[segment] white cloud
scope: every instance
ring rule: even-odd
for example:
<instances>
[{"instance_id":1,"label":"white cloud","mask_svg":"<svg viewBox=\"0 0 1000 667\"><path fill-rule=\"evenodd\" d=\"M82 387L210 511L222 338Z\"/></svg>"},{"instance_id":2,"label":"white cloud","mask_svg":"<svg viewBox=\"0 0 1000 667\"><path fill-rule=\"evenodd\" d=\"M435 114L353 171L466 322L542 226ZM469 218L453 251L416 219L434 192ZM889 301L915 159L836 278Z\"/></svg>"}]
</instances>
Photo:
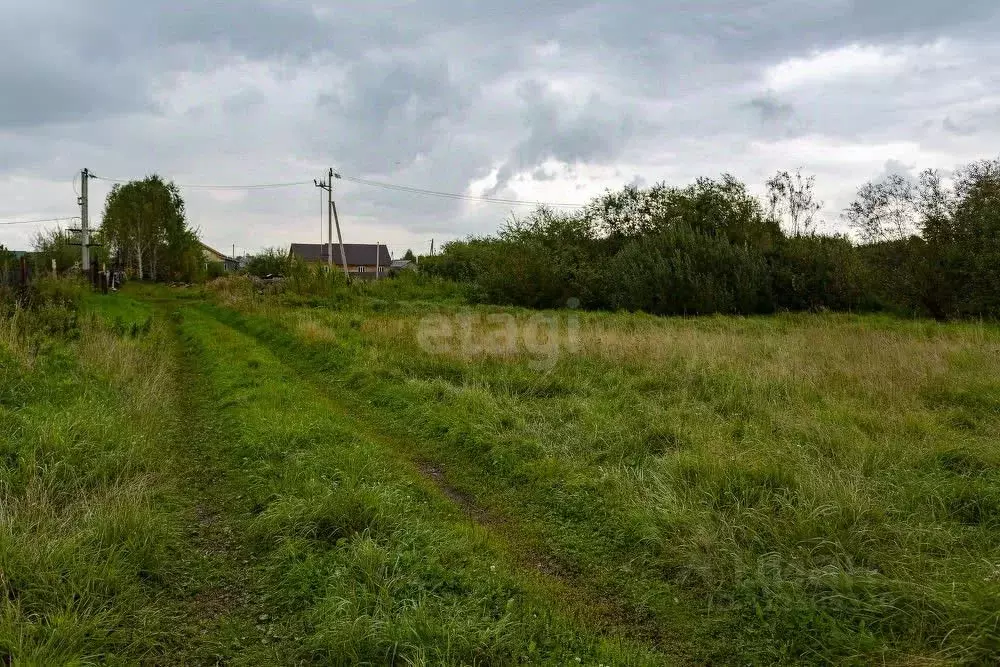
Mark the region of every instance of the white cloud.
<instances>
[{"instance_id":1,"label":"white cloud","mask_svg":"<svg viewBox=\"0 0 1000 667\"><path fill-rule=\"evenodd\" d=\"M790 58L768 68L763 75L765 85L770 89L781 92L807 86L815 86L848 81L866 81L878 83L926 63L941 63L941 59L948 54L948 44L942 40L928 45L894 47L878 45L851 44L833 49L813 52L808 56Z\"/></svg>"}]
</instances>

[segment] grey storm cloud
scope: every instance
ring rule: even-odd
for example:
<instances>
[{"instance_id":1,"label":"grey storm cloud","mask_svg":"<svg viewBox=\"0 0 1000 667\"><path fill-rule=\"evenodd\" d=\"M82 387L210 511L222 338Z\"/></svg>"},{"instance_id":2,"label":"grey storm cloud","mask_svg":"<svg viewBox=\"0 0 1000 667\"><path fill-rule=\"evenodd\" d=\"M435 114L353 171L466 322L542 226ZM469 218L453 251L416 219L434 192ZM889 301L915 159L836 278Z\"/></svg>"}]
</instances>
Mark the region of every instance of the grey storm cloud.
<instances>
[{"instance_id":1,"label":"grey storm cloud","mask_svg":"<svg viewBox=\"0 0 1000 667\"><path fill-rule=\"evenodd\" d=\"M789 121L794 115L794 108L791 104L783 102L778 99L772 94L767 94L753 98L747 103L747 107L759 113L761 120L766 123L779 123Z\"/></svg>"},{"instance_id":2,"label":"grey storm cloud","mask_svg":"<svg viewBox=\"0 0 1000 667\"><path fill-rule=\"evenodd\" d=\"M858 0L600 0L482 3L459 0L345 0L336 4L294 0L249 0L242 2L96 0L86 4L39 0L29 3L0 0L0 217L61 215L75 211L69 177L81 167L126 178L157 171L182 183L308 181L332 166L359 177L448 192L496 193L515 198L577 201L635 178L639 182L674 181L729 171L757 185L776 169L801 165L816 174L825 199L837 202L894 159L905 165L954 166L1000 140L995 110L1000 107L1000 8L995 1L883 3ZM413 244L427 236L449 237L492 231L510 211L501 207L412 195L342 182L336 186L351 238ZM209 240L219 244L274 245L318 236L319 193L306 188L248 194L187 192L189 213ZM5 226L0 243L23 244L32 230Z\"/></svg>"},{"instance_id":3,"label":"grey storm cloud","mask_svg":"<svg viewBox=\"0 0 1000 667\"><path fill-rule=\"evenodd\" d=\"M527 134L514 149L511 155L498 171L496 184L487 192L491 195L503 190L517 172L534 169L549 159L572 165L584 162L607 162L617 154L619 147L627 143L634 129L635 123L630 109L614 106L604 101L599 94L594 93L579 107L564 99L540 82L532 80L520 85L518 97Z\"/></svg>"}]
</instances>

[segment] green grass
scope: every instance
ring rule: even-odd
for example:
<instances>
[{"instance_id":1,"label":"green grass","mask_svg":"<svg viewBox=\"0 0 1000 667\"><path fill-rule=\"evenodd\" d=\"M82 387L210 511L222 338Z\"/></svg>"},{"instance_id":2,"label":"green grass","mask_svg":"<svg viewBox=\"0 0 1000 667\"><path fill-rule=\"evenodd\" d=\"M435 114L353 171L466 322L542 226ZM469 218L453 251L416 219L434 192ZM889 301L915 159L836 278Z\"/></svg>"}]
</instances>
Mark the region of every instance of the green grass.
<instances>
[{"instance_id":1,"label":"green grass","mask_svg":"<svg viewBox=\"0 0 1000 667\"><path fill-rule=\"evenodd\" d=\"M493 544L488 532L470 522L361 421L344 413L259 343L196 310L185 310L181 329L226 425L224 442L217 445L229 468L220 485L240 501L229 511L243 518L240 528L257 563L255 596L273 628L274 662L281 656L305 661L428 664L458 664L528 662L646 663L648 653L615 640L602 640L575 627L541 596L543 585L517 572L500 545Z\"/></svg>"},{"instance_id":2,"label":"green grass","mask_svg":"<svg viewBox=\"0 0 1000 667\"><path fill-rule=\"evenodd\" d=\"M539 333L538 314L518 309L465 308L453 286L415 281L336 289L321 298L266 291L229 279L206 291L132 286L123 294L84 297L84 314L27 318L46 332L28 342L9 318L0 324L0 426L6 434L0 476L0 651L18 663L293 664L375 664L994 663L1000 655L1000 330L993 324L914 321L879 316L795 315L755 318L666 319L626 314L550 313L553 339ZM511 348L500 315L530 339Z\"/></svg>"},{"instance_id":3,"label":"green grass","mask_svg":"<svg viewBox=\"0 0 1000 667\"><path fill-rule=\"evenodd\" d=\"M581 315L580 351L562 354L551 369L528 354L494 354L460 343L461 333L431 353L418 346L420 317L435 309L403 299L369 308L297 309L275 305L211 310L212 315L254 336L336 399L388 433L406 437L404 448L414 460L435 462L451 492L469 499L527 551L540 552L568 585L598 598L615 600L628 633L697 661L990 662L1000 653L1000 451L1000 331L993 325L908 321L876 316L795 315L764 318L661 319L630 315ZM481 314L508 312L526 322L528 311L471 309L473 327Z\"/></svg>"},{"instance_id":4,"label":"green grass","mask_svg":"<svg viewBox=\"0 0 1000 667\"><path fill-rule=\"evenodd\" d=\"M113 327L123 330L131 330L133 326L146 329L153 316L153 310L149 303L121 294L110 294L88 293L83 300L83 309L97 316Z\"/></svg>"},{"instance_id":5,"label":"green grass","mask_svg":"<svg viewBox=\"0 0 1000 667\"><path fill-rule=\"evenodd\" d=\"M171 363L159 353L165 334L160 328L141 339L124 339L98 325L86 324L67 337L46 337L44 345L20 347L13 335L0 346L0 519L0 654L16 664L119 663L129 663L162 649L169 636L170 612L159 600L164 581L172 577L171 550L177 546L178 522L164 504L170 482L162 472L171 464L162 446L173 429Z\"/></svg>"}]
</instances>

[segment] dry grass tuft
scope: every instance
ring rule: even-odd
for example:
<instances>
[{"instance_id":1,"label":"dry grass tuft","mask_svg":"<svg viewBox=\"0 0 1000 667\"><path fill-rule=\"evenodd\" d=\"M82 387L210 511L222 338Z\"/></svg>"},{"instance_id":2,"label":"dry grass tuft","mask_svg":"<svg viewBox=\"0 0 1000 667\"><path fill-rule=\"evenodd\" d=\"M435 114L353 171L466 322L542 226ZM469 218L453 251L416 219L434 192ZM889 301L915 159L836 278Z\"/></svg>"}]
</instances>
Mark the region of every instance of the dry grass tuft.
<instances>
[{"instance_id":1,"label":"dry grass tuft","mask_svg":"<svg viewBox=\"0 0 1000 667\"><path fill-rule=\"evenodd\" d=\"M314 317L308 314L300 314L296 320L295 325L295 331L305 341L311 343L331 343L336 341L337 337L332 329Z\"/></svg>"},{"instance_id":2,"label":"dry grass tuft","mask_svg":"<svg viewBox=\"0 0 1000 667\"><path fill-rule=\"evenodd\" d=\"M25 332L24 312L17 307L10 317L0 317L0 347L6 350L10 357L23 368L31 370L34 366L36 356Z\"/></svg>"}]
</instances>

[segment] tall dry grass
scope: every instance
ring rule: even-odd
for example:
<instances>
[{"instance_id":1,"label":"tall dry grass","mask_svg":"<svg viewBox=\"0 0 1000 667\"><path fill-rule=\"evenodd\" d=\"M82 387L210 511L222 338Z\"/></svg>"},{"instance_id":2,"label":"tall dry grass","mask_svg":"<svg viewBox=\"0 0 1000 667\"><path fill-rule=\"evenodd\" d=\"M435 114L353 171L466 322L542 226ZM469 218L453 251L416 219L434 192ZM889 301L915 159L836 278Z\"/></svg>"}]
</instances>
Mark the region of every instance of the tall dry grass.
<instances>
[{"instance_id":1,"label":"tall dry grass","mask_svg":"<svg viewBox=\"0 0 1000 667\"><path fill-rule=\"evenodd\" d=\"M25 368L29 369L33 367L36 356L25 330L26 325L24 311L16 306L8 316L0 316L0 347L5 350L10 360Z\"/></svg>"}]
</instances>

